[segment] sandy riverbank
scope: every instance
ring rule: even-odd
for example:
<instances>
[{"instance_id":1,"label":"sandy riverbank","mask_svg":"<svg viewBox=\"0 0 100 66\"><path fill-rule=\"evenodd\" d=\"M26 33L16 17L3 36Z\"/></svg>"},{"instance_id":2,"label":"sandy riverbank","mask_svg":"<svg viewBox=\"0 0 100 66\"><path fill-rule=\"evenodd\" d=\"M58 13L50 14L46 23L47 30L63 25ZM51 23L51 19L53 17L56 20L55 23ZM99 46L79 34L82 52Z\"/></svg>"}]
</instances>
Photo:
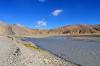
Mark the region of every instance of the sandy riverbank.
<instances>
[{"instance_id":1,"label":"sandy riverbank","mask_svg":"<svg viewBox=\"0 0 100 66\"><path fill-rule=\"evenodd\" d=\"M12 40L11 36L10 38L2 36L0 38L0 66L79 66L77 65L72 63L64 60L55 56L44 50L40 49L34 45L34 44L30 46L31 43L29 42L25 42L18 40L14 38ZM28 45L25 45L26 44Z\"/></svg>"}]
</instances>

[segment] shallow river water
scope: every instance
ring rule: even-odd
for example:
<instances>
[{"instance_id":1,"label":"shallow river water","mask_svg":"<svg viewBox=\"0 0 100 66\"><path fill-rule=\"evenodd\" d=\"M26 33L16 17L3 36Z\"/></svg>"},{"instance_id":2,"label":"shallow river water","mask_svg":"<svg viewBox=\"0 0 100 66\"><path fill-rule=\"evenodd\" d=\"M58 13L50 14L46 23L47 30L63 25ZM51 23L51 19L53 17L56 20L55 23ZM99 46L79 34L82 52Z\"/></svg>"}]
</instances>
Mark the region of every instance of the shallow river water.
<instances>
[{"instance_id":1,"label":"shallow river water","mask_svg":"<svg viewBox=\"0 0 100 66\"><path fill-rule=\"evenodd\" d=\"M26 38L23 40L30 41L36 44L42 48L46 49L52 52L53 53L59 55L57 56L61 56L66 59L70 61L75 63L80 64L83 66L100 66L100 42L91 41L85 40L86 41L82 40L73 40L72 38L68 37L48 37L44 38Z\"/></svg>"}]
</instances>

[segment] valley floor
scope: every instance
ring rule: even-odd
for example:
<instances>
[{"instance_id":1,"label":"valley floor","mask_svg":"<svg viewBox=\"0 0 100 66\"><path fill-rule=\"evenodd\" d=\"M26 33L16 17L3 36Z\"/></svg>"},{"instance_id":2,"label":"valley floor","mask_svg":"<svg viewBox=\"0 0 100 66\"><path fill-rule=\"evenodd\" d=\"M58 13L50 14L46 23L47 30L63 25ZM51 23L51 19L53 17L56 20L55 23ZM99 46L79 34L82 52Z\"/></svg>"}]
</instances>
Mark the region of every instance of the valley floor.
<instances>
[{"instance_id":1,"label":"valley floor","mask_svg":"<svg viewBox=\"0 0 100 66\"><path fill-rule=\"evenodd\" d=\"M40 49L33 44L33 46L29 45L31 44L30 42L26 42L16 39L17 38L7 37L1 36L0 39L0 66L79 66L79 65L66 61L51 54L47 51Z\"/></svg>"}]
</instances>

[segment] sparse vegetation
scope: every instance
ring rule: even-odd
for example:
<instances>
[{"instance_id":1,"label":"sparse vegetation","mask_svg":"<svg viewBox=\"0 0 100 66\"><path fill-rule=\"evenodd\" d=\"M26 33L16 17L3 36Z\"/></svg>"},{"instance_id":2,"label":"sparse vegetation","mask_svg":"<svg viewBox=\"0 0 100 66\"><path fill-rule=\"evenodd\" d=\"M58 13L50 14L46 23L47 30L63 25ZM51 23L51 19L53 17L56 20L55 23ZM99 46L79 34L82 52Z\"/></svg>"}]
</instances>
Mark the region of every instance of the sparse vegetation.
<instances>
[{"instance_id":1,"label":"sparse vegetation","mask_svg":"<svg viewBox=\"0 0 100 66\"><path fill-rule=\"evenodd\" d=\"M24 44L24 46L34 49L40 49L36 46L31 44Z\"/></svg>"},{"instance_id":2,"label":"sparse vegetation","mask_svg":"<svg viewBox=\"0 0 100 66\"><path fill-rule=\"evenodd\" d=\"M28 37L26 35L15 35L16 38L21 38Z\"/></svg>"},{"instance_id":3,"label":"sparse vegetation","mask_svg":"<svg viewBox=\"0 0 100 66\"><path fill-rule=\"evenodd\" d=\"M29 43L23 45L33 50L36 50L43 53L48 53L48 51L42 49L33 44Z\"/></svg>"}]
</instances>

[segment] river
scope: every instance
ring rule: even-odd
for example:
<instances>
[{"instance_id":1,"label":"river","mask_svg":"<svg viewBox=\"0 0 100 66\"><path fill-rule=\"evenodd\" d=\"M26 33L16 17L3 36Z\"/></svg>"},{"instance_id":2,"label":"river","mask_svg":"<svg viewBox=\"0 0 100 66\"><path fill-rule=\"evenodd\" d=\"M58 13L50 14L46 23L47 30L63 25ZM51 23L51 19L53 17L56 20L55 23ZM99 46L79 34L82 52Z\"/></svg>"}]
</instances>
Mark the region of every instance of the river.
<instances>
[{"instance_id":1,"label":"river","mask_svg":"<svg viewBox=\"0 0 100 66\"><path fill-rule=\"evenodd\" d=\"M42 48L46 49L55 54L57 54L57 55L62 57L70 61L75 63L80 64L83 66L100 66L100 42L91 41L87 40L73 40L72 38L68 37L63 37L59 36L61 37L52 37L38 38L24 38L25 41L30 41L36 44Z\"/></svg>"}]
</instances>

